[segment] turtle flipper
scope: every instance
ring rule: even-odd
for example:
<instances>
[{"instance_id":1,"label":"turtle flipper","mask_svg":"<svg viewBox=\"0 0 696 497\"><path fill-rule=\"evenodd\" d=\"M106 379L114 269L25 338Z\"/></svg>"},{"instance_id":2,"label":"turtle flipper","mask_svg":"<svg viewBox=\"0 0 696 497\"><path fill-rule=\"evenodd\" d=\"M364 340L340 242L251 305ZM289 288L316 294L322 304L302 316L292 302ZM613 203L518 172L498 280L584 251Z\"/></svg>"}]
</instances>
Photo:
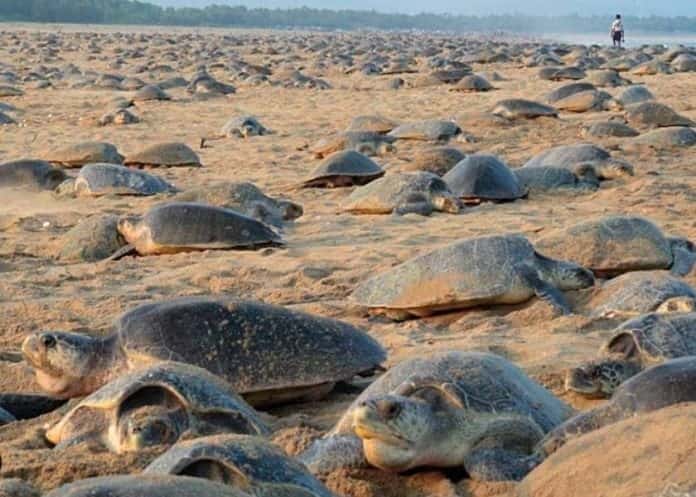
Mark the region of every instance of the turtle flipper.
<instances>
[{"instance_id":1,"label":"turtle flipper","mask_svg":"<svg viewBox=\"0 0 696 497\"><path fill-rule=\"evenodd\" d=\"M583 412L571 418L547 434L537 445L535 451L543 457L549 456L572 439L611 423L621 418L621 413L616 410L610 403L605 405Z\"/></svg>"},{"instance_id":2,"label":"turtle flipper","mask_svg":"<svg viewBox=\"0 0 696 497\"><path fill-rule=\"evenodd\" d=\"M367 467L368 465L363 451L362 440L353 434L347 435L334 435L319 439L313 442L307 450L298 456L298 459L307 466L310 471L315 474L324 474L340 468L354 468Z\"/></svg>"},{"instance_id":3,"label":"turtle flipper","mask_svg":"<svg viewBox=\"0 0 696 497\"><path fill-rule=\"evenodd\" d=\"M535 454L529 455L525 455L499 448L488 448L476 450L467 457L464 464L465 468L471 479L482 481L517 481L521 480L533 469L542 462L542 456Z\"/></svg>"},{"instance_id":4,"label":"turtle flipper","mask_svg":"<svg viewBox=\"0 0 696 497\"><path fill-rule=\"evenodd\" d=\"M684 276L688 274L696 263L696 253L692 243L686 240L674 239L671 242L673 257L673 263L670 270L673 275L680 276Z\"/></svg>"},{"instance_id":5,"label":"turtle flipper","mask_svg":"<svg viewBox=\"0 0 696 497\"><path fill-rule=\"evenodd\" d=\"M521 275L524 280L534 291L537 297L547 302L564 315L571 314L572 310L563 293L557 288L540 278L535 269L524 265L520 270Z\"/></svg>"},{"instance_id":6,"label":"turtle flipper","mask_svg":"<svg viewBox=\"0 0 696 497\"><path fill-rule=\"evenodd\" d=\"M417 214L423 216L430 216L433 212L433 206L428 202L422 201L417 202L411 202L403 203L396 207L394 211L394 215Z\"/></svg>"},{"instance_id":7,"label":"turtle flipper","mask_svg":"<svg viewBox=\"0 0 696 497\"><path fill-rule=\"evenodd\" d=\"M108 261L115 261L132 254L138 254L134 246L129 244L123 247L106 259Z\"/></svg>"},{"instance_id":8,"label":"turtle flipper","mask_svg":"<svg viewBox=\"0 0 696 497\"><path fill-rule=\"evenodd\" d=\"M483 419L483 432L471 451L465 457L463 462L466 470L473 479L487 481L497 481L520 480L543 460L543 456L535 451L536 445L543 439L544 433L534 420L530 417L518 415L501 415L492 419Z\"/></svg>"}]
</instances>

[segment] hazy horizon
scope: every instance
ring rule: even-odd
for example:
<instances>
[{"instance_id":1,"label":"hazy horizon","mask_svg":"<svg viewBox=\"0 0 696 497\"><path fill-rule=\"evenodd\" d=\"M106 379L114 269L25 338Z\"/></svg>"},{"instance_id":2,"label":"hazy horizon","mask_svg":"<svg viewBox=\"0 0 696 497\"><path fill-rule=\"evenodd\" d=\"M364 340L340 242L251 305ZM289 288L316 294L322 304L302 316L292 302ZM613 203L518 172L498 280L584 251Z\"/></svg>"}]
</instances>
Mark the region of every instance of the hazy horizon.
<instances>
[{"instance_id":1,"label":"hazy horizon","mask_svg":"<svg viewBox=\"0 0 696 497\"><path fill-rule=\"evenodd\" d=\"M269 8L298 8L304 6L314 8L367 10L374 9L382 12L405 13L413 14L424 12L473 15L508 14L518 13L529 15L568 15L577 14L585 16L597 15L610 17L617 13L629 16L695 16L694 0L619 0L609 3L604 0L579 0L575 1L539 0L527 0L523 3L516 0L470 0L466 3L449 0L432 0L425 2L418 0L247 0L143 0L163 6L188 7L201 7L212 4L243 5L252 8L262 7Z\"/></svg>"}]
</instances>

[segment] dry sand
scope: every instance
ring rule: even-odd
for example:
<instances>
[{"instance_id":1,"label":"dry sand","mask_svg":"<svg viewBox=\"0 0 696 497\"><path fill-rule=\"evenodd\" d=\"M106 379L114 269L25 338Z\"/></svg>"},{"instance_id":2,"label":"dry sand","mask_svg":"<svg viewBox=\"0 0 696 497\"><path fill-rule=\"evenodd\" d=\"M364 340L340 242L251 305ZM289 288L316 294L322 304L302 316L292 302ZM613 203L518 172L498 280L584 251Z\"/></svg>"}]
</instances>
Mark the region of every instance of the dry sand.
<instances>
[{"instance_id":1,"label":"dry sand","mask_svg":"<svg viewBox=\"0 0 696 497\"><path fill-rule=\"evenodd\" d=\"M389 350L389 364L438 351L458 349L490 350L506 356L577 408L591 405L562 393L562 369L594 355L613 327L592 322L581 314L554 318L547 306L535 300L523 305L469 311L398 323L368 317L363 311L346 306L346 298L359 282L406 259L469 236L520 231L533 241L549 232L597 215L631 214L649 217L667 233L696 239L696 147L673 152L617 151L614 155L635 165L636 177L606 182L595 194L542 196L505 204L485 204L458 215L356 216L336 212L352 189L297 189L297 185L318 163L304 147L331 133L345 129L354 115L378 113L398 121L432 118L455 118L478 142L458 145L465 151L492 152L516 167L547 147L580 142L580 126L593 119L606 119L610 113L563 114L560 119L542 119L509 127L475 126L470 113L488 110L498 100L511 97L536 97L560 85L536 78L537 70L509 64L474 65L474 70L496 70L506 77L492 93L456 94L444 86L394 91L383 89L390 76L372 77L314 70L310 56L298 51L298 65L330 82L334 89L323 91L239 85L236 95L197 102L181 89L169 90L174 101L138 104L139 124L99 128L85 124L84 119L97 117L107 110L107 102L123 92L63 89L27 90L25 96L0 99L21 109L21 126L0 127L0 162L25 157L43 157L45 151L83 140L107 140L125 154L157 142L181 141L196 149L200 137L213 134L232 116L250 113L275 132L269 136L217 141L199 152L204 168L175 168L152 171L183 189L224 180L253 182L270 195L285 197L304 205L305 215L284 230L287 247L257 252L208 252L123 259L114 263L62 263L55 258L61 235L85 217L97 213L139 213L161 199L103 198L58 199L50 194L0 193L0 348L15 351L28 333L48 329L105 333L116 316L140 303L179 296L221 294L266 301L348 321L368 331ZM99 474L139 470L156 452L120 457L75 449L59 459L40 443L40 428L46 418L0 428L1 477L22 476L46 490L66 481ZM327 482L340 496L477 496L504 495L513 484L481 484L438 471L399 476L364 470L332 473ZM293 453L336 421L354 396L336 392L322 402L278 408L271 412L283 428L275 438ZM696 120L696 77L694 73L630 78L646 84L657 99ZM23 363L0 362L0 391L31 390L31 379ZM415 150L427 144L399 142L395 154L376 160L390 172L406 167ZM60 54L81 67L110 73L108 50L87 60L85 49ZM266 62L286 55L254 54L248 45L236 48L246 61ZM31 67L35 61L21 61L0 46L0 60ZM585 290L570 297L581 310L593 292ZM592 140L611 148L617 141ZM213 69L211 74L226 82L224 74ZM696 271L685 278L696 285Z\"/></svg>"}]
</instances>

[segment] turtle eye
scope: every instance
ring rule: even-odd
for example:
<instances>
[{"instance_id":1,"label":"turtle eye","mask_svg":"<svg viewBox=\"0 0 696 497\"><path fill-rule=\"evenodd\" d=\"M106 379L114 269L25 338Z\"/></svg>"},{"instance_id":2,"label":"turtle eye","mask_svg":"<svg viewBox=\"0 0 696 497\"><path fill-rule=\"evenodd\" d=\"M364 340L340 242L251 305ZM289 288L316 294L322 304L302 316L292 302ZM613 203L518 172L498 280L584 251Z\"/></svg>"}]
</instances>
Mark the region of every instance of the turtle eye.
<instances>
[{"instance_id":1,"label":"turtle eye","mask_svg":"<svg viewBox=\"0 0 696 497\"><path fill-rule=\"evenodd\" d=\"M42 345L46 348L54 348L56 344L56 340L54 336L49 334L45 334L41 336L41 341Z\"/></svg>"}]
</instances>

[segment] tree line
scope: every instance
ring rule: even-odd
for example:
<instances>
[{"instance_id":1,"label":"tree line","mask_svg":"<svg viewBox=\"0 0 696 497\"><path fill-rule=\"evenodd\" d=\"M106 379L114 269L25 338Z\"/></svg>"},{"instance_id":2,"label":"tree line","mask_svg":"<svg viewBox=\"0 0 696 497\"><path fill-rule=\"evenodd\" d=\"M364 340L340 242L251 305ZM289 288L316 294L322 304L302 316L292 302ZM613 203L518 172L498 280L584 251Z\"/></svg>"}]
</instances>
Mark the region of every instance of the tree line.
<instances>
[{"instance_id":1,"label":"tree line","mask_svg":"<svg viewBox=\"0 0 696 497\"><path fill-rule=\"evenodd\" d=\"M517 33L574 32L581 33L596 32L603 29L607 22L605 17L576 15L553 17L518 15L520 14L480 16L446 15L422 13L414 15L382 13L371 11L313 9L309 8L271 9L215 5L202 8L166 8L135 0L0 0L0 21L124 24L267 28L277 28L356 29L435 30L460 32L479 31L503 31ZM637 18L625 17L625 23L633 32L696 33L696 17L675 17L671 18L653 16Z\"/></svg>"}]
</instances>

